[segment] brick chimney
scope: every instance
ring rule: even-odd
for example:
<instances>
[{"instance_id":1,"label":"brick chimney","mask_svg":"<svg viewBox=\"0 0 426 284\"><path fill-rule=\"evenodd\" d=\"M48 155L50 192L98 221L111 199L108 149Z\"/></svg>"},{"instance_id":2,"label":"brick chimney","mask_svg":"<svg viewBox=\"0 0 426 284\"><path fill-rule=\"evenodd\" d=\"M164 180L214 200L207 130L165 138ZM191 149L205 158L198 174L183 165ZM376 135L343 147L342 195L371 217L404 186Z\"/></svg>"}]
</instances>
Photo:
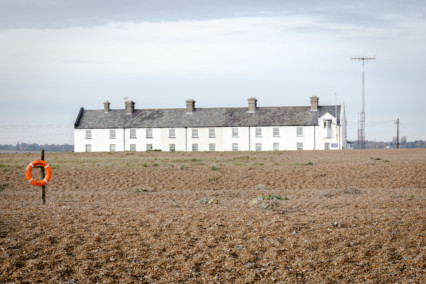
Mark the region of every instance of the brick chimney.
<instances>
[{"instance_id":1,"label":"brick chimney","mask_svg":"<svg viewBox=\"0 0 426 284\"><path fill-rule=\"evenodd\" d=\"M187 100L186 101L186 113L193 113L195 109L195 101L193 99L189 99Z\"/></svg>"},{"instance_id":2,"label":"brick chimney","mask_svg":"<svg viewBox=\"0 0 426 284\"><path fill-rule=\"evenodd\" d=\"M318 111L319 98L317 96L313 96L309 99L311 99L311 111Z\"/></svg>"},{"instance_id":3,"label":"brick chimney","mask_svg":"<svg viewBox=\"0 0 426 284\"><path fill-rule=\"evenodd\" d=\"M248 99L248 112L251 113L255 113L257 108L257 99L252 97Z\"/></svg>"},{"instance_id":4,"label":"brick chimney","mask_svg":"<svg viewBox=\"0 0 426 284\"><path fill-rule=\"evenodd\" d=\"M128 99L125 103L125 114L127 115L131 115L133 113L134 109L134 107L135 103L133 101L129 100Z\"/></svg>"},{"instance_id":5,"label":"brick chimney","mask_svg":"<svg viewBox=\"0 0 426 284\"><path fill-rule=\"evenodd\" d=\"M110 110L110 103L111 102L107 101L105 102L104 103L104 113L108 113Z\"/></svg>"}]
</instances>

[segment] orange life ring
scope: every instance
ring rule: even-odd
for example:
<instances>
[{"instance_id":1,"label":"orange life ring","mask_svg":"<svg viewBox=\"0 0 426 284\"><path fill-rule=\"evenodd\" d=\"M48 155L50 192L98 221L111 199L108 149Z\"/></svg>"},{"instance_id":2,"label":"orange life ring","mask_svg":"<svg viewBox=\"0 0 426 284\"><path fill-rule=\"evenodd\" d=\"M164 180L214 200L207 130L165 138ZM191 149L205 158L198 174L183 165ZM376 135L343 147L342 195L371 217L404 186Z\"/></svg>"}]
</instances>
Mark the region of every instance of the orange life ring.
<instances>
[{"instance_id":1,"label":"orange life ring","mask_svg":"<svg viewBox=\"0 0 426 284\"><path fill-rule=\"evenodd\" d=\"M43 186L47 184L50 180L52 175L52 170L50 166L45 161L41 160L34 160L27 166L25 174L27 180L34 186ZM46 174L45 178L42 180L37 180L33 179L31 174L32 170L32 169L37 166L41 166L45 168Z\"/></svg>"}]
</instances>

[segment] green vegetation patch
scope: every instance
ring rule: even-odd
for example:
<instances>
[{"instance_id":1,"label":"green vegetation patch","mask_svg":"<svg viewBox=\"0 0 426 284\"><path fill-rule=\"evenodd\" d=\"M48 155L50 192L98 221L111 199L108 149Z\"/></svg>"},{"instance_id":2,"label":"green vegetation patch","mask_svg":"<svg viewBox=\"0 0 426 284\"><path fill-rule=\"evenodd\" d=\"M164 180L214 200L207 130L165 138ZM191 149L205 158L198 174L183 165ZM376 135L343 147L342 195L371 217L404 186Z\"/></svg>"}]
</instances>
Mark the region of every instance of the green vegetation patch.
<instances>
[{"instance_id":1,"label":"green vegetation patch","mask_svg":"<svg viewBox=\"0 0 426 284\"><path fill-rule=\"evenodd\" d=\"M263 200L290 200L286 197L282 197L281 195L275 195L274 193L270 193L270 194L259 196L258 195L258 200L262 201Z\"/></svg>"},{"instance_id":2,"label":"green vegetation patch","mask_svg":"<svg viewBox=\"0 0 426 284\"><path fill-rule=\"evenodd\" d=\"M314 163L310 161L311 162L303 163L296 163L296 165L301 166L310 166L314 165Z\"/></svg>"},{"instance_id":3,"label":"green vegetation patch","mask_svg":"<svg viewBox=\"0 0 426 284\"><path fill-rule=\"evenodd\" d=\"M285 196L277 195L273 193L270 193L270 194L258 196L256 199L252 200L249 204L253 206L253 205L257 205L261 207L262 209L267 210L273 210L275 211L280 209L282 200L290 200Z\"/></svg>"},{"instance_id":4,"label":"green vegetation patch","mask_svg":"<svg viewBox=\"0 0 426 284\"><path fill-rule=\"evenodd\" d=\"M153 192L154 190L142 187L136 187L131 190L131 191L135 193L146 192Z\"/></svg>"}]
</instances>

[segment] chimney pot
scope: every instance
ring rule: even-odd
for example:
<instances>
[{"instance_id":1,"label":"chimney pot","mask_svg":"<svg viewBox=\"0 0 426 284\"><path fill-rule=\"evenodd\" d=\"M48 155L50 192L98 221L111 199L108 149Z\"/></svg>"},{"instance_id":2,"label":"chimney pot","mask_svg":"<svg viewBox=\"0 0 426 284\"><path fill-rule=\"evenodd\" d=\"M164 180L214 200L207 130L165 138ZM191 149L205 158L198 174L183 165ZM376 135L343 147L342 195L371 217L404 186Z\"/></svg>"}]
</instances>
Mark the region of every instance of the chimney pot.
<instances>
[{"instance_id":1,"label":"chimney pot","mask_svg":"<svg viewBox=\"0 0 426 284\"><path fill-rule=\"evenodd\" d=\"M195 101L193 99L189 99L187 100L186 101L186 113L193 113L195 109Z\"/></svg>"},{"instance_id":2,"label":"chimney pot","mask_svg":"<svg viewBox=\"0 0 426 284\"><path fill-rule=\"evenodd\" d=\"M251 113L255 113L257 108L257 99L252 97L248 99L248 112Z\"/></svg>"},{"instance_id":3,"label":"chimney pot","mask_svg":"<svg viewBox=\"0 0 426 284\"><path fill-rule=\"evenodd\" d=\"M309 99L311 99L311 111L318 111L319 97L315 96L313 96Z\"/></svg>"},{"instance_id":4,"label":"chimney pot","mask_svg":"<svg viewBox=\"0 0 426 284\"><path fill-rule=\"evenodd\" d=\"M105 102L104 103L104 112L107 113L110 111L110 103L111 102L107 101Z\"/></svg>"},{"instance_id":5,"label":"chimney pot","mask_svg":"<svg viewBox=\"0 0 426 284\"><path fill-rule=\"evenodd\" d=\"M125 103L125 111L126 115L131 115L133 113L134 109L134 107L135 103L133 101L129 100L128 99Z\"/></svg>"}]
</instances>

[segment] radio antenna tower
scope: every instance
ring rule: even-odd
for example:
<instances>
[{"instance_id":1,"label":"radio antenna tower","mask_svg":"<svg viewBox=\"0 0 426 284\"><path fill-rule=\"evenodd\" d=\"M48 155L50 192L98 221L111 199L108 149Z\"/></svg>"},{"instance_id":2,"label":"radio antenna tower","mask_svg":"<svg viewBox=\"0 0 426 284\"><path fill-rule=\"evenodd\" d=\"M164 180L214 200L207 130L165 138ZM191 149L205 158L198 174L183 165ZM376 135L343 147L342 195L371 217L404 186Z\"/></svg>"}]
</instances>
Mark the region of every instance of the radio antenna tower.
<instances>
[{"instance_id":1,"label":"radio antenna tower","mask_svg":"<svg viewBox=\"0 0 426 284\"><path fill-rule=\"evenodd\" d=\"M375 61L377 57L373 56L375 57L352 57L351 60L360 61L362 62L362 76L361 74L362 80L362 110L360 114L359 113L358 130L358 148L361 149L365 149L365 82L364 67L364 63L368 61Z\"/></svg>"}]
</instances>

